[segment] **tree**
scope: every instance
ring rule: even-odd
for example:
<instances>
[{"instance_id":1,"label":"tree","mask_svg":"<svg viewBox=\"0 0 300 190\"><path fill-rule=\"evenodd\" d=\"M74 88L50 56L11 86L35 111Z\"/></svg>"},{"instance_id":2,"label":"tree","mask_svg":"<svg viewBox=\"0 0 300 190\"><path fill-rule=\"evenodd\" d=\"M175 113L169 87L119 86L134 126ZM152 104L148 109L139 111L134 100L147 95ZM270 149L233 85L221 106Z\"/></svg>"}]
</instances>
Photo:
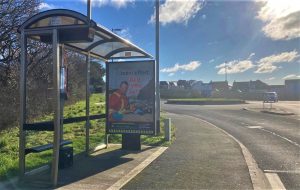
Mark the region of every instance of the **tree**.
<instances>
[{"instance_id":1,"label":"tree","mask_svg":"<svg viewBox=\"0 0 300 190\"><path fill-rule=\"evenodd\" d=\"M10 76L10 73L15 64L18 62L20 50L19 37L17 30L20 25L27 19L38 12L37 8L39 4L39 0L0 0L0 81L2 85L6 85Z\"/></svg>"},{"instance_id":2,"label":"tree","mask_svg":"<svg viewBox=\"0 0 300 190\"><path fill-rule=\"evenodd\" d=\"M101 64L97 62L93 61L91 61L90 68L90 85L92 85L94 89L103 88L105 84L103 78L105 75L105 70Z\"/></svg>"}]
</instances>

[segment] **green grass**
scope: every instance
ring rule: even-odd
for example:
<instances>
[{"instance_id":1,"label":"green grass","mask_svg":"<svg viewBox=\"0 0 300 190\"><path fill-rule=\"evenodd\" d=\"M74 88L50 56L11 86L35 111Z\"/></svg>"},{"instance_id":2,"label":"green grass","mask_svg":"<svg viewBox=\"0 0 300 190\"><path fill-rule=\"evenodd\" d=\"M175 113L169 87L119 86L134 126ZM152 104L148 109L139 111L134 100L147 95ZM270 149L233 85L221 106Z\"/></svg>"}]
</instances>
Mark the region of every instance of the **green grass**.
<instances>
[{"instance_id":1,"label":"green grass","mask_svg":"<svg viewBox=\"0 0 300 190\"><path fill-rule=\"evenodd\" d=\"M18 142L19 140L18 135L19 131L17 126L1 131L0 134L0 181L4 180L17 175L18 169L18 158L19 146ZM77 122L79 123L65 124L64 127L64 139L71 140L73 144L74 153L77 154L84 151L85 147L85 122ZM104 142L105 132L105 119L100 119L91 121L90 132L90 148L94 147ZM30 131L26 131L26 147L31 147L45 144L52 143L53 139L53 132L41 131L43 132ZM51 162L52 154L52 150L48 150L40 153L26 155L26 170L30 170L49 163ZM105 96L102 94L93 94L90 99L90 115L105 113ZM83 100L71 105L69 105L64 108L64 118L76 117L85 115L85 101ZM142 136L141 139L143 144L148 145L155 145L166 146L170 144L170 142L166 142L164 138L162 118L161 119L161 134L157 136ZM121 135L109 135L109 143L121 143ZM53 119L53 114L49 114L34 120L35 122L42 121L49 121ZM174 125L173 127L173 138L174 136Z\"/></svg>"},{"instance_id":2,"label":"green grass","mask_svg":"<svg viewBox=\"0 0 300 190\"><path fill-rule=\"evenodd\" d=\"M168 99L168 101L184 101L189 102L193 101L202 102L221 102L222 100L222 102L226 101L224 102L231 101L244 101L239 99L234 99L218 98L183 98L179 99Z\"/></svg>"}]
</instances>

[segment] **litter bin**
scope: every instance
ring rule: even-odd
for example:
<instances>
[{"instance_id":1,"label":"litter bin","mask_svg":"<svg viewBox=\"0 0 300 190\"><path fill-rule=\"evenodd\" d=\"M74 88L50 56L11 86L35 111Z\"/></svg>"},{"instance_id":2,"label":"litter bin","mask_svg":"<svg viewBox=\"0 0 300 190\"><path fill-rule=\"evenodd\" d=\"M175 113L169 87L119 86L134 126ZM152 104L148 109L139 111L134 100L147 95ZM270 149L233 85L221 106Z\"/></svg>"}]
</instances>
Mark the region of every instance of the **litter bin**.
<instances>
[{"instance_id":1,"label":"litter bin","mask_svg":"<svg viewBox=\"0 0 300 190\"><path fill-rule=\"evenodd\" d=\"M60 149L59 156L60 154L59 159L59 169L62 169L71 167L73 164L73 147L69 147L68 146L64 147L61 147Z\"/></svg>"}]
</instances>

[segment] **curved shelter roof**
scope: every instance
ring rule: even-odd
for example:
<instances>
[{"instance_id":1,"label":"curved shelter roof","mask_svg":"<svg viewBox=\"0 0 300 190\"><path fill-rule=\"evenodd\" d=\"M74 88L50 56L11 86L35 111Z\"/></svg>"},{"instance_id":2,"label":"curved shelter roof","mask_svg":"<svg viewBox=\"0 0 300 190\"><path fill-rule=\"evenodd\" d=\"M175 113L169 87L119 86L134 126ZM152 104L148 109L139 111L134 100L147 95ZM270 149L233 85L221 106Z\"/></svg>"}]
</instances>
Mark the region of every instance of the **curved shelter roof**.
<instances>
[{"instance_id":1,"label":"curved shelter roof","mask_svg":"<svg viewBox=\"0 0 300 190\"><path fill-rule=\"evenodd\" d=\"M65 44L66 46L84 53L89 51L92 56L108 60L112 58L153 58L151 55L127 40L119 36L102 26L91 20L86 16L80 13L71 10L63 9L54 9L39 13L30 18L21 25L18 30L20 32L24 31L24 33L32 38L45 42L51 42L51 31L55 28L57 29L59 42ZM48 30L50 34L46 34Z\"/></svg>"}]
</instances>

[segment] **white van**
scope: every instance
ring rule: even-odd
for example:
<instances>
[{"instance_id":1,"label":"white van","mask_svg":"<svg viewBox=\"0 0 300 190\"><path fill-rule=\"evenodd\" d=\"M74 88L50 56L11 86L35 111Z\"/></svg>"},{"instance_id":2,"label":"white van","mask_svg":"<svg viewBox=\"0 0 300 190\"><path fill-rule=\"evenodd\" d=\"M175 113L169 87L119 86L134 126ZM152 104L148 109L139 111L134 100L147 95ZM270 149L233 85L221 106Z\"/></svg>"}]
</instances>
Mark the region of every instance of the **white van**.
<instances>
[{"instance_id":1,"label":"white van","mask_svg":"<svg viewBox=\"0 0 300 190\"><path fill-rule=\"evenodd\" d=\"M276 92L265 92L263 96L263 101L266 102L278 102L278 96Z\"/></svg>"}]
</instances>

